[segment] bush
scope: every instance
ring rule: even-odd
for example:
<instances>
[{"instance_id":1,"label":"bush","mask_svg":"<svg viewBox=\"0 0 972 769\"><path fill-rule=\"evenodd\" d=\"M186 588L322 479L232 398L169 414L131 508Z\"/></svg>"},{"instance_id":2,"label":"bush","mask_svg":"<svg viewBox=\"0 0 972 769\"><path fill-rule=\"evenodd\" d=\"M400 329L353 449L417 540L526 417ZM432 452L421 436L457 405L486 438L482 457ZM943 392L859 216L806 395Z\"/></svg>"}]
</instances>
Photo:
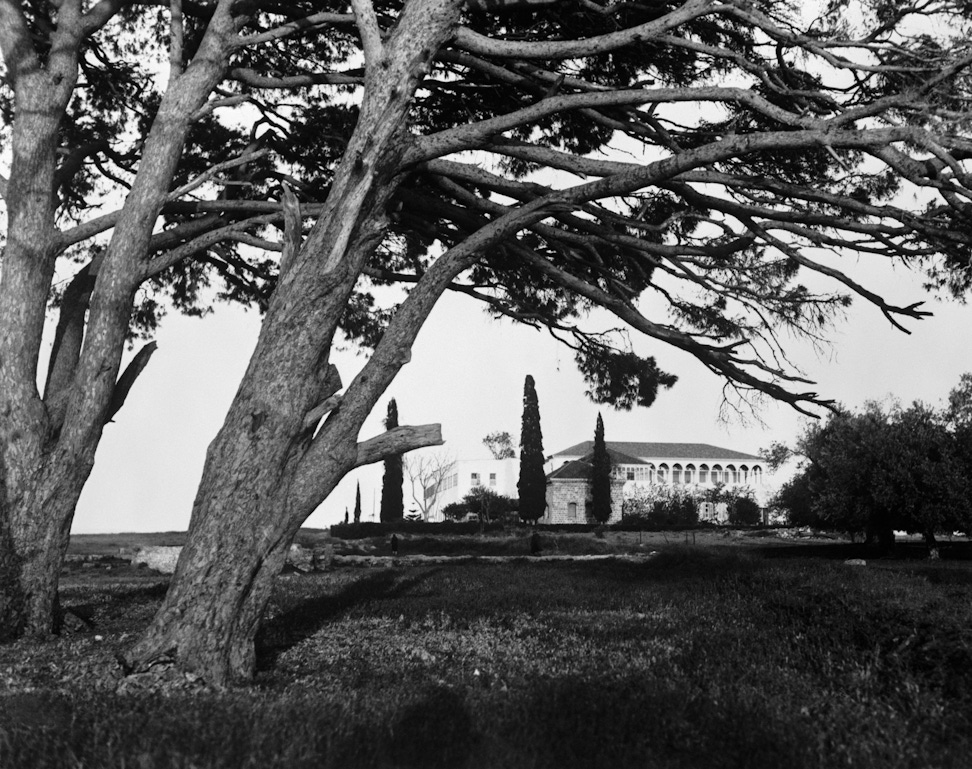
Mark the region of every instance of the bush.
<instances>
[{"instance_id":1,"label":"bush","mask_svg":"<svg viewBox=\"0 0 972 769\"><path fill-rule=\"evenodd\" d=\"M752 526L761 524L761 510L757 502L752 497L737 497L731 504L729 508L729 522L734 525Z\"/></svg>"},{"instance_id":2,"label":"bush","mask_svg":"<svg viewBox=\"0 0 972 769\"><path fill-rule=\"evenodd\" d=\"M422 534L468 535L480 534L481 528L479 522L458 522L454 521L438 522L421 522L397 521L395 522L365 522L333 525L330 529L331 536L339 539L350 540L389 536L393 533ZM490 523L485 527L485 531L503 531L503 525L499 523Z\"/></svg>"}]
</instances>

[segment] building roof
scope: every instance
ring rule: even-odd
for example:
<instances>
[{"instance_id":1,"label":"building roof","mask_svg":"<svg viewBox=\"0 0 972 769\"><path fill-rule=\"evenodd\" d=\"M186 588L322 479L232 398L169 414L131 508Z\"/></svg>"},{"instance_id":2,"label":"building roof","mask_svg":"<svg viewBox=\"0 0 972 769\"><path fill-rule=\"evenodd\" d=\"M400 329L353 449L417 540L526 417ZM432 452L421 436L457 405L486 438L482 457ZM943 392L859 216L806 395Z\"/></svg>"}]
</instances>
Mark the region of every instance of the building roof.
<instances>
[{"instance_id":1,"label":"building roof","mask_svg":"<svg viewBox=\"0 0 972 769\"><path fill-rule=\"evenodd\" d=\"M617 464L645 464L642 460L628 461L634 458L669 458L727 460L744 460L757 461L761 459L757 456L714 446L707 444L687 443L636 442L606 441L607 447L613 454L612 459ZM552 456L585 456L593 450L593 440L588 440L558 452ZM618 455L623 456L627 455L628 459L614 459Z\"/></svg>"},{"instance_id":2,"label":"building roof","mask_svg":"<svg viewBox=\"0 0 972 769\"><path fill-rule=\"evenodd\" d=\"M590 479L593 468L590 462L579 460L573 460L552 471L547 477L549 479L572 480L586 480Z\"/></svg>"},{"instance_id":3,"label":"building roof","mask_svg":"<svg viewBox=\"0 0 972 769\"><path fill-rule=\"evenodd\" d=\"M567 462L551 472L547 478L570 479L590 479L593 468L593 451L591 450L579 459ZM623 453L614 449L609 445L606 450L610 457L612 466L621 465L642 465L647 464L640 459Z\"/></svg>"}]
</instances>

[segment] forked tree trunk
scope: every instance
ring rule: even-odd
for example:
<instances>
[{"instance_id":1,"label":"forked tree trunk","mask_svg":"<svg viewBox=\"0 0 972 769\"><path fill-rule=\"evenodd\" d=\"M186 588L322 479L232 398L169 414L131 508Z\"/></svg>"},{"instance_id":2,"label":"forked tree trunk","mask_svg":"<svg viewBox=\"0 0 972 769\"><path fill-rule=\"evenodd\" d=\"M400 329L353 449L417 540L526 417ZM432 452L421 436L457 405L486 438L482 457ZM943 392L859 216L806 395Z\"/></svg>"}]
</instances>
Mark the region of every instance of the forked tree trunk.
<instances>
[{"instance_id":1,"label":"forked tree trunk","mask_svg":"<svg viewBox=\"0 0 972 769\"><path fill-rule=\"evenodd\" d=\"M359 121L336 175L323 213L297 254L283 260L280 277L249 365L224 424L208 452L185 546L164 603L147 631L127 657L133 671L169 662L202 675L211 683L220 684L253 675L255 633L289 545L303 521L354 466L381 457L366 458L357 440L360 427L398 368L407 361L412 339L431 304L409 326L401 345L384 338L368 366L387 359L376 375L360 374L316 436L319 419L315 407L331 398L336 388L327 358L338 323L364 264L384 234L386 206L394 192L407 137L403 127L412 93L426 72L434 51L444 42L458 20L459 0L414 0L406 5L391 37L382 45L376 30L364 32L367 74Z\"/></svg>"},{"instance_id":2,"label":"forked tree trunk","mask_svg":"<svg viewBox=\"0 0 972 769\"><path fill-rule=\"evenodd\" d=\"M144 277L150 237L173 177L192 118L222 76L236 30L228 2L220 2L193 63L166 91L144 147L141 164L94 282L64 297L75 311L60 327L43 399L37 389L38 362L54 266L65 245L55 225L58 129L77 79L77 56L85 26L79 1L59 4L56 28L45 63L34 52L22 13L11 4L0 9L0 42L15 96L11 171L5 194L9 226L0 285L0 637L49 634L56 628L57 583L78 498L91 471L105 421L116 411L148 355L142 353L120 382L117 378L135 292Z\"/></svg>"}]
</instances>

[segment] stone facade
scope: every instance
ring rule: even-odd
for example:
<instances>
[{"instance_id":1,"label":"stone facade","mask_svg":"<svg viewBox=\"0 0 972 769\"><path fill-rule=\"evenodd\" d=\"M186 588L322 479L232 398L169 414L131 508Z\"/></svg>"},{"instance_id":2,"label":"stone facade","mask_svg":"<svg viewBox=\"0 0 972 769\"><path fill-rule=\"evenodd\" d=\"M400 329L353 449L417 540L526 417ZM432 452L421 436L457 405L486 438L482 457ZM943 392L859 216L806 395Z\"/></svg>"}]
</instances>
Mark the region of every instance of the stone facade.
<instances>
[{"instance_id":1,"label":"stone facade","mask_svg":"<svg viewBox=\"0 0 972 769\"><path fill-rule=\"evenodd\" d=\"M587 511L591 498L590 480L586 478L558 478L550 477L548 481L546 497L547 505L544 516L538 522L542 524L556 524L589 523L594 521L588 517ZM623 500L623 481L613 479L611 485L611 514L607 523L616 523L621 521Z\"/></svg>"}]
</instances>

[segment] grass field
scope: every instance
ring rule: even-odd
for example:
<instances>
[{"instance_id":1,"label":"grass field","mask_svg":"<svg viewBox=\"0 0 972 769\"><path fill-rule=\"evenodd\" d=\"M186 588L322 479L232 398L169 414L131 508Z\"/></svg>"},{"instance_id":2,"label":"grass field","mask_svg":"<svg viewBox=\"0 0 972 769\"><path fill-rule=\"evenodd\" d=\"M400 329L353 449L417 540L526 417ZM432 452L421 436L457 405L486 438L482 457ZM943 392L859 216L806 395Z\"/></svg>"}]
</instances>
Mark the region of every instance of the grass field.
<instances>
[{"instance_id":1,"label":"grass field","mask_svg":"<svg viewBox=\"0 0 972 769\"><path fill-rule=\"evenodd\" d=\"M668 542L640 543L659 552L646 562L522 562L349 569L320 574L282 576L259 643L259 673L251 686L216 692L186 678L123 679L114 660L150 618L165 590L165 579L150 573L91 579L90 570L65 575L63 602L92 625L45 644L0 645L0 767L709 767L968 767L972 740L972 562L948 557L967 554L967 546L943 549L944 561L897 558L855 567L842 562L861 553L847 545L684 544L684 537L668 535Z\"/></svg>"}]
</instances>

